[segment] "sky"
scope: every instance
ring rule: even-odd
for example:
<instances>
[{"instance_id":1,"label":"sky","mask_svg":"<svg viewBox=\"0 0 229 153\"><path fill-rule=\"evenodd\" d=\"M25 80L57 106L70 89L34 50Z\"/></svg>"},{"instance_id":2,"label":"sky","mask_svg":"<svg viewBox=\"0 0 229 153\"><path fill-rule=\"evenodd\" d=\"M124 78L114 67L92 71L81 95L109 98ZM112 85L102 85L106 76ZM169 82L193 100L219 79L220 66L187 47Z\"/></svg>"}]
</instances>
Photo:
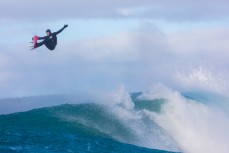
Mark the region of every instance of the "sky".
<instances>
[{"instance_id":1,"label":"sky","mask_svg":"<svg viewBox=\"0 0 229 153\"><path fill-rule=\"evenodd\" d=\"M171 1L165 0L158 1L154 0L137 0L133 1L127 0L102 0L98 1L86 0L83 1L75 0L58 1L54 0L42 0L38 1L32 0L0 0L0 94L0 98L29 96L35 95L65 93L90 92L101 90L111 90L117 88L122 87L131 92L145 90L154 84L161 83L172 88L184 89L191 88L198 88L211 89L217 91L227 91L229 86L227 79L229 75L228 67L229 49L228 43L229 39L229 19L228 0L204 0L200 1L194 0L190 1L176 0ZM65 24L69 24L68 28L58 35L58 45L54 51L49 51L43 46L31 51L30 46L31 38L35 35L44 36L47 28L56 31L63 27Z\"/></svg>"}]
</instances>

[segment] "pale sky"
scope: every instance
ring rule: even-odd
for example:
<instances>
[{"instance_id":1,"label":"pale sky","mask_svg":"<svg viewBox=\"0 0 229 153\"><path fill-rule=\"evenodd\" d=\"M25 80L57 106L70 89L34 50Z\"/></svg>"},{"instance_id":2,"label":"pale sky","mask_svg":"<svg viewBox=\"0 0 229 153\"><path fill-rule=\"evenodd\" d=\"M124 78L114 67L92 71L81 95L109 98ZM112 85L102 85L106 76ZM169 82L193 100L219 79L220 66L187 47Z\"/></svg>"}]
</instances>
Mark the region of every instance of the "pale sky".
<instances>
[{"instance_id":1,"label":"pale sky","mask_svg":"<svg viewBox=\"0 0 229 153\"><path fill-rule=\"evenodd\" d=\"M63 1L49 0L42 0L38 1L32 0L0 0L0 32L1 36L0 41L0 98L36 95L42 94L71 93L81 91L110 90L123 86L129 91L139 91L144 90L157 83L161 83L173 88L192 88L196 86L207 89L211 88L223 90L228 86L227 79L229 75L228 67L229 49L228 43L229 39L229 0L204 0L200 1L196 0L189 1L177 0L172 1L166 0L159 1L153 0L138 0L134 1L126 0L102 0L98 1L86 0L82 1L76 0L67 0ZM58 37L58 44L55 50L51 52L43 46L33 51L29 50L30 42L33 35L44 36L46 29L50 28L52 31L56 31L63 27L64 23L70 25Z\"/></svg>"}]
</instances>

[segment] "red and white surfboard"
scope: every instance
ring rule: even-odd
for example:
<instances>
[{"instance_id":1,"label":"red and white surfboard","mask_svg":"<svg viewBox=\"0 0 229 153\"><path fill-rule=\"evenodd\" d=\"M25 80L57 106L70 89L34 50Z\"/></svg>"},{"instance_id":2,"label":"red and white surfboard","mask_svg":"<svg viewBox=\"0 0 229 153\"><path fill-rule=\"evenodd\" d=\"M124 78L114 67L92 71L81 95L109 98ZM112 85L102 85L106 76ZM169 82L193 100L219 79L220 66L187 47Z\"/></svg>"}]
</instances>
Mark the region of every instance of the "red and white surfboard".
<instances>
[{"instance_id":1,"label":"red and white surfboard","mask_svg":"<svg viewBox=\"0 0 229 153\"><path fill-rule=\"evenodd\" d=\"M37 42L38 38L38 36L35 36L31 39L34 41L30 43L33 43L33 46L31 46L33 50L34 48L35 50L35 46Z\"/></svg>"}]
</instances>

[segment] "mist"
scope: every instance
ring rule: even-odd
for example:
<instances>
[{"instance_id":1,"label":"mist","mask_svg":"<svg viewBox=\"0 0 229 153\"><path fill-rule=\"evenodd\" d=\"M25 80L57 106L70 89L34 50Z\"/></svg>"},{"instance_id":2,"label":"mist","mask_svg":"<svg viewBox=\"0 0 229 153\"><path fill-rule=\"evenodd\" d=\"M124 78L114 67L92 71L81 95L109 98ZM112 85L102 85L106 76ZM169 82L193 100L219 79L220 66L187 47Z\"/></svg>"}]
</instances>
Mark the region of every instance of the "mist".
<instances>
[{"instance_id":1,"label":"mist","mask_svg":"<svg viewBox=\"0 0 229 153\"><path fill-rule=\"evenodd\" d=\"M47 51L45 47L38 48L37 50L29 51L27 46L21 43L17 43L10 48L6 44L2 44L1 59L0 65L1 71L0 87L1 97L21 96L45 94L66 93L73 93L79 91L106 90L118 88L123 85L130 91L140 91L146 89L150 86L155 84L160 83L176 88L188 88L197 86L208 90L227 91L228 64L228 47L227 43L229 30L225 28L199 29L194 31L178 32L165 32L156 25L151 22L143 22L137 27L125 32L89 38L77 39L77 38L67 42L60 42L54 52ZM65 36L64 31L61 37Z\"/></svg>"}]
</instances>

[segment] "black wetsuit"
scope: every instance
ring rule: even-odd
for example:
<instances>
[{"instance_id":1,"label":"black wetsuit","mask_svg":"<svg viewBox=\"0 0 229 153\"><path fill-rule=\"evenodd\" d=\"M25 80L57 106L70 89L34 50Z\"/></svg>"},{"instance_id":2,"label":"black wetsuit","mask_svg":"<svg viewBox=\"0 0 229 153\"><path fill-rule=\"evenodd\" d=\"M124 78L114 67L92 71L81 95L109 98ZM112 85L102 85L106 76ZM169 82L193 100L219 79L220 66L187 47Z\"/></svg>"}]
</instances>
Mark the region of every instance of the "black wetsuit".
<instances>
[{"instance_id":1,"label":"black wetsuit","mask_svg":"<svg viewBox=\"0 0 229 153\"><path fill-rule=\"evenodd\" d=\"M36 42L35 48L42 46L43 44L50 50L54 50L57 44L57 38L56 34L57 35L63 31L66 27L65 25L63 28L56 32L50 33L50 34L49 36L39 37L38 36L38 40L44 40L44 41L37 43Z\"/></svg>"}]
</instances>

